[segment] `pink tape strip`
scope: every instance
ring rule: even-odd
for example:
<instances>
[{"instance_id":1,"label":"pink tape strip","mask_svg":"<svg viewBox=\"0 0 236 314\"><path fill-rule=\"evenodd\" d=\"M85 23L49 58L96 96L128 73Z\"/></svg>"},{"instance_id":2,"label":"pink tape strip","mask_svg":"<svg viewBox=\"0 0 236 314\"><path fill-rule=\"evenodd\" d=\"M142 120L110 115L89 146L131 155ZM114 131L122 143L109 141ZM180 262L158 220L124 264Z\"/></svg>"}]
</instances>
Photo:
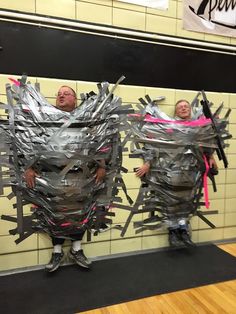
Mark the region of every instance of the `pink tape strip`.
<instances>
[{"instance_id":1,"label":"pink tape strip","mask_svg":"<svg viewBox=\"0 0 236 314\"><path fill-rule=\"evenodd\" d=\"M206 125L211 123L211 119L207 119L203 117L196 120L191 121L173 120L167 120L163 119L155 118L150 115L146 115L144 119L145 122L156 123L166 123L176 124L180 125L193 127L202 126ZM131 114L128 116L140 117L144 117L143 115L139 114Z\"/></svg>"},{"instance_id":2,"label":"pink tape strip","mask_svg":"<svg viewBox=\"0 0 236 314\"><path fill-rule=\"evenodd\" d=\"M20 82L12 78L7 78L15 84L15 85L20 86Z\"/></svg>"},{"instance_id":3,"label":"pink tape strip","mask_svg":"<svg viewBox=\"0 0 236 314\"><path fill-rule=\"evenodd\" d=\"M209 200L208 189L207 176L209 169L209 165L207 159L205 155L203 155L204 162L205 164L206 170L203 177L204 194L205 203L205 207L208 209L210 205Z\"/></svg>"},{"instance_id":4,"label":"pink tape strip","mask_svg":"<svg viewBox=\"0 0 236 314\"><path fill-rule=\"evenodd\" d=\"M69 223L64 223L59 226L63 227L70 226L72 224L68 222Z\"/></svg>"},{"instance_id":5,"label":"pink tape strip","mask_svg":"<svg viewBox=\"0 0 236 314\"><path fill-rule=\"evenodd\" d=\"M110 150L111 146L107 146L105 147L101 147L103 148L99 149L99 152L106 152Z\"/></svg>"},{"instance_id":6,"label":"pink tape strip","mask_svg":"<svg viewBox=\"0 0 236 314\"><path fill-rule=\"evenodd\" d=\"M48 220L50 224L55 225L55 223L49 219L50 220Z\"/></svg>"}]
</instances>

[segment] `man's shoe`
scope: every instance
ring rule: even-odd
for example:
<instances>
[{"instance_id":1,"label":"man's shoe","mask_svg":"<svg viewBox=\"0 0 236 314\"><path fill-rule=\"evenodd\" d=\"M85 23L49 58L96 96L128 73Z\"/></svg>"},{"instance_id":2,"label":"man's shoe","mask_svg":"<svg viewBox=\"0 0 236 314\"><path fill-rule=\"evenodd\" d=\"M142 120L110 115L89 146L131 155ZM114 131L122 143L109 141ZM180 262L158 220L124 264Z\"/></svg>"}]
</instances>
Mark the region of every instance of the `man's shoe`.
<instances>
[{"instance_id":1,"label":"man's shoe","mask_svg":"<svg viewBox=\"0 0 236 314\"><path fill-rule=\"evenodd\" d=\"M189 247L196 247L196 245L191 239L189 233L185 230L181 230L180 233L181 238L184 244Z\"/></svg>"},{"instance_id":2,"label":"man's shoe","mask_svg":"<svg viewBox=\"0 0 236 314\"><path fill-rule=\"evenodd\" d=\"M106 232L107 231L111 229L111 228L106 225L105 223L101 223L98 227L98 229L95 229L95 226L92 226L91 231L92 234L97 235L100 233Z\"/></svg>"},{"instance_id":3,"label":"man's shoe","mask_svg":"<svg viewBox=\"0 0 236 314\"><path fill-rule=\"evenodd\" d=\"M77 264L82 267L87 268L91 265L91 260L90 262L84 254L83 251L84 250L74 251L72 248L69 253L69 255L70 259L71 259Z\"/></svg>"},{"instance_id":4,"label":"man's shoe","mask_svg":"<svg viewBox=\"0 0 236 314\"><path fill-rule=\"evenodd\" d=\"M99 232L102 233L107 231L108 229L109 231L109 227L104 223L102 223L99 227Z\"/></svg>"},{"instance_id":5,"label":"man's shoe","mask_svg":"<svg viewBox=\"0 0 236 314\"><path fill-rule=\"evenodd\" d=\"M172 229L174 230L169 230L169 240L170 246L174 247L178 247L183 245L183 244L179 237L179 230L177 229Z\"/></svg>"},{"instance_id":6,"label":"man's shoe","mask_svg":"<svg viewBox=\"0 0 236 314\"><path fill-rule=\"evenodd\" d=\"M51 258L49 262L45 267L46 271L51 272L56 271L59 267L63 259L64 254L63 252L61 253L52 253L52 254Z\"/></svg>"}]
</instances>

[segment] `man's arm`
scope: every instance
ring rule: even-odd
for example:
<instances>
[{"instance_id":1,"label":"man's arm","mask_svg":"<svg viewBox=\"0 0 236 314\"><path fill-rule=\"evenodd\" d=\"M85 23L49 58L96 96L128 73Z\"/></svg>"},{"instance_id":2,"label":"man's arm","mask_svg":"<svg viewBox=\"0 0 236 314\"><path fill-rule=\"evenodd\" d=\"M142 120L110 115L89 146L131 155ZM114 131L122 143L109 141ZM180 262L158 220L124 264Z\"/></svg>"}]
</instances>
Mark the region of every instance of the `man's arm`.
<instances>
[{"instance_id":1,"label":"man's arm","mask_svg":"<svg viewBox=\"0 0 236 314\"><path fill-rule=\"evenodd\" d=\"M97 184L102 182L106 174L105 165L105 161L103 158L100 162L100 164L96 172L96 176L95 174L96 179L95 183Z\"/></svg>"}]
</instances>

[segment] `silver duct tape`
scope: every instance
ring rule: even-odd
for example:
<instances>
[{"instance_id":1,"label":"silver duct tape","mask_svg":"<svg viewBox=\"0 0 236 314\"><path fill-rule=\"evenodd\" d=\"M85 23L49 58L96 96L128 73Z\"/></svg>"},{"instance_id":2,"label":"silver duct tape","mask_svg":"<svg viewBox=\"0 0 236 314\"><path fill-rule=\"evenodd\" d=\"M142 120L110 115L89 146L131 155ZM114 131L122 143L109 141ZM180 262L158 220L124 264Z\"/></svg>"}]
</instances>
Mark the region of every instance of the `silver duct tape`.
<instances>
[{"instance_id":1,"label":"silver duct tape","mask_svg":"<svg viewBox=\"0 0 236 314\"><path fill-rule=\"evenodd\" d=\"M4 141L3 149L7 152L5 157L0 159L0 165L5 164L11 165L14 170L10 178L1 180L1 185L11 185L15 194L22 199L17 200L17 210L19 215L18 228L24 233L30 230L24 230L24 226L29 225L23 213L23 208L22 204L33 203L32 224L37 231L44 231L53 236L67 237L71 235L91 228L95 224L99 227L98 221L106 215L115 196L113 182L121 169L121 143L119 131L129 127L126 118L126 112L127 108L123 107L121 99L113 95L114 90L123 78L123 76L109 92L109 82L98 84L99 90L98 94L91 93L84 97L82 102L72 113L64 112L51 105L35 87L22 81L18 85L7 86L7 90L9 113L9 124L0 122L0 136ZM33 167L37 172L35 189L29 189L24 180L24 172L28 167ZM101 160L105 160L106 175L104 181L98 184L94 181Z\"/></svg>"},{"instance_id":2,"label":"silver duct tape","mask_svg":"<svg viewBox=\"0 0 236 314\"><path fill-rule=\"evenodd\" d=\"M212 115L214 119L202 124L187 124L175 123L175 119L171 118L162 112L156 103L146 96L146 101L141 99L142 104L146 107L140 113L130 117L131 129L126 137L132 141L131 146L132 157L141 156L145 162L149 161L151 165L150 171L142 179L142 186L126 223L122 232L123 237L134 214L145 212L150 214L149 222L142 221L134 226L139 232L173 226L184 220L188 226L189 221L193 215L198 215L201 219L198 209L202 203L201 199L203 195L203 178L205 171L204 154L209 158L220 146L226 148L225 139L231 137L227 129L227 120L229 113L222 119L218 117L223 105ZM198 103L200 95L204 99L205 93L200 91L191 104L192 112L193 112L191 121L196 122L198 119L203 118L203 107ZM149 114L154 118L158 118L159 123L144 122L145 114ZM214 175L210 178L214 181ZM210 111L209 104L207 109ZM162 122L159 119L166 120ZM209 225L214 225L209 222Z\"/></svg>"}]
</instances>

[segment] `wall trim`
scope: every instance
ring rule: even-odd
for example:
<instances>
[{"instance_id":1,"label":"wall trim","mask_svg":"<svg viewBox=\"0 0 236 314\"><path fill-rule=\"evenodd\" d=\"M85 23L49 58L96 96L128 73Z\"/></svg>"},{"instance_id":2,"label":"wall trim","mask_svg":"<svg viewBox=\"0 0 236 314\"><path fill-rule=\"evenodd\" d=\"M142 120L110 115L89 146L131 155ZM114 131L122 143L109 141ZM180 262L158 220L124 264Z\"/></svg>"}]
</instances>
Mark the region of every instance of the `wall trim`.
<instances>
[{"instance_id":1,"label":"wall trim","mask_svg":"<svg viewBox=\"0 0 236 314\"><path fill-rule=\"evenodd\" d=\"M170 248L168 245L167 247L155 248L151 249L147 249L136 251L121 253L107 255L96 257L90 258L91 262L123 257L141 255L162 251L166 251L175 250L175 248ZM39 265L26 267L18 268L4 271L0 271L0 277L3 276L7 276L19 273L32 272L30 271L44 270L45 268L45 264L41 265ZM214 245L220 245L234 243L236 242L236 238L229 238L231 239L226 239L213 241L209 241L197 243L197 246L201 246L213 244ZM61 267L72 265L74 263L68 262L62 264Z\"/></svg>"},{"instance_id":2,"label":"wall trim","mask_svg":"<svg viewBox=\"0 0 236 314\"><path fill-rule=\"evenodd\" d=\"M44 27L75 32L81 32L103 36L113 37L135 41L155 44L164 45L200 50L209 51L217 53L230 54L236 55L236 46L211 42L185 38L142 31L140 31L117 27L78 21L70 19L67 19L28 13L23 13L16 11L0 9L0 21L28 24L40 27Z\"/></svg>"}]
</instances>

